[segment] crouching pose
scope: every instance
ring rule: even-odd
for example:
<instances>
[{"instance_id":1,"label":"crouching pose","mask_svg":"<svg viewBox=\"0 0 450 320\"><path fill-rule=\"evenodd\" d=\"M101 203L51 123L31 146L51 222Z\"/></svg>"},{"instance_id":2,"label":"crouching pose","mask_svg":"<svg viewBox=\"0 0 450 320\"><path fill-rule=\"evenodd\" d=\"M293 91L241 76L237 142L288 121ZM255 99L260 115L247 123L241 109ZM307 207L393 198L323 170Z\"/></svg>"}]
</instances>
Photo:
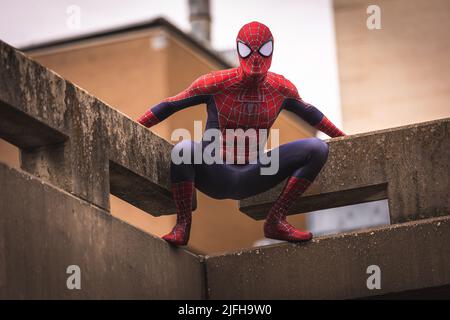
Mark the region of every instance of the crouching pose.
<instances>
[{"instance_id":1,"label":"crouching pose","mask_svg":"<svg viewBox=\"0 0 450 320\"><path fill-rule=\"evenodd\" d=\"M328 144L317 138L309 138L301 139L282 145L263 154L267 158L272 158L276 154L278 163L277 170L269 174L262 174L262 169L267 168L267 163L261 160L261 143L258 132L270 129L282 109L292 112L319 130L332 137L344 136L343 132L337 128L316 108L301 99L295 86L283 76L268 71L271 64L274 40L268 27L258 22L252 22L243 26L237 35L237 49L241 66L236 68L212 72L197 79L184 91L175 96L166 99L146 112L138 120L143 126L150 127L162 121L174 113L185 108L203 103L207 104L207 121L205 131L213 129L221 133L219 157L225 160L211 163L194 161L194 155L207 149L214 139L202 139L201 143L185 140L175 145L172 154L184 155L187 151L190 159L177 164L172 158L171 171L172 191L177 210L177 221L172 231L163 237L166 241L178 245L186 245L189 239L191 223L192 201L195 188L216 199L242 199L268 190L287 178L287 183L268 214L264 226L264 235L268 238L290 241L307 241L313 238L311 233L298 230L286 221L286 214L292 204L308 187L316 177L327 160L328 152ZM250 129L256 132L256 148L252 147L251 139L245 139L244 145L234 144L236 136L228 136L231 129L245 131Z\"/></svg>"}]
</instances>

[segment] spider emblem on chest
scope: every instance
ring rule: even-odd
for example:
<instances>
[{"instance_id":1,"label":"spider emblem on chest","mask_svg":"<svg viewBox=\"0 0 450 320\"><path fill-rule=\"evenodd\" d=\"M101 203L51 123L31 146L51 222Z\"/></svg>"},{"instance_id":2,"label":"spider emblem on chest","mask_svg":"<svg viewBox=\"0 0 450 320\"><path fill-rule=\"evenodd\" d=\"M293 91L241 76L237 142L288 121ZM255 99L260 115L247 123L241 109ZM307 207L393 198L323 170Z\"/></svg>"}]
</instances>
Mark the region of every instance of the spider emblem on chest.
<instances>
[{"instance_id":1,"label":"spider emblem on chest","mask_svg":"<svg viewBox=\"0 0 450 320\"><path fill-rule=\"evenodd\" d=\"M263 103L249 102L238 102L233 109L233 115L236 120L241 119L241 120L245 119L254 118L261 116L261 114L264 114L264 108Z\"/></svg>"},{"instance_id":2,"label":"spider emblem on chest","mask_svg":"<svg viewBox=\"0 0 450 320\"><path fill-rule=\"evenodd\" d=\"M256 113L257 109L256 111L257 107L258 107L256 103L248 102L250 103L245 103L243 104L243 108L247 114L252 115L250 114Z\"/></svg>"}]
</instances>

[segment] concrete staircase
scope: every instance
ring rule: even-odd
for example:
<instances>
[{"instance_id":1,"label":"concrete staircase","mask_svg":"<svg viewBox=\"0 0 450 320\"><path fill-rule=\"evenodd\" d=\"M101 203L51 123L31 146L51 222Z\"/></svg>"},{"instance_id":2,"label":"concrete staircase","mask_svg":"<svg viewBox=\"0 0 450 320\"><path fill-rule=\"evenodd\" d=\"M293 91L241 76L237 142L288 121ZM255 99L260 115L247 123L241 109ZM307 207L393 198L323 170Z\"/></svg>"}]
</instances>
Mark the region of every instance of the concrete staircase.
<instances>
[{"instance_id":1,"label":"concrete staircase","mask_svg":"<svg viewBox=\"0 0 450 320\"><path fill-rule=\"evenodd\" d=\"M315 183L297 203L291 214L388 198L392 226L320 238L306 244L285 243L209 256L202 256L174 247L111 216L109 209L109 192L155 216L175 213L169 189L169 166L171 145L123 114L4 43L0 41L0 137L20 148L21 171L0 164L0 298L66 298L217 299L322 298L407 297L429 295L443 297L450 293L450 119L445 119L329 140L330 150L329 160ZM280 191L281 186L240 202L241 211L256 219L262 219ZM66 267L77 264L81 269L82 290L68 290ZM370 290L367 286L367 267L377 265L381 271L381 289Z\"/></svg>"}]
</instances>

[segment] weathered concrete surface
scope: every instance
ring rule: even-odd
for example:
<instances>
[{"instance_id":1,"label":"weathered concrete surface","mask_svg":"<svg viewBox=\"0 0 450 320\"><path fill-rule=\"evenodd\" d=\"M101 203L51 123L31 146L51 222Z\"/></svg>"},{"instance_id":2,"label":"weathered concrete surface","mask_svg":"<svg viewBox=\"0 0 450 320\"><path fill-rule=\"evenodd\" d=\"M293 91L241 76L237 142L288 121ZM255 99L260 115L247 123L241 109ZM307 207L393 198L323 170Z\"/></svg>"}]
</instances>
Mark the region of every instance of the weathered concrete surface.
<instances>
[{"instance_id":1,"label":"weathered concrete surface","mask_svg":"<svg viewBox=\"0 0 450 320\"><path fill-rule=\"evenodd\" d=\"M374 297L393 298L427 297L431 294L438 298L449 293L450 281L450 217L432 218L370 230L316 239L307 244L284 243L243 251L203 257L172 247L159 238L149 235L109 215L107 211L90 204L27 173L0 164L0 286L0 299L114 299L118 298L159 299L326 299L334 298L343 299ZM376 264L381 268L381 290L367 290L367 266ZM81 290L68 290L66 286L68 265L78 265L81 269Z\"/></svg>"},{"instance_id":2,"label":"weathered concrete surface","mask_svg":"<svg viewBox=\"0 0 450 320\"><path fill-rule=\"evenodd\" d=\"M364 231L328 237L318 238L307 244L299 244L283 243L249 250L206 257L206 268L209 299L348 299L395 293L411 290L446 286L450 285L450 216L421 220ZM381 270L381 290L368 290L366 283L369 276L366 272L369 265L378 265Z\"/></svg>"},{"instance_id":3,"label":"weathered concrete surface","mask_svg":"<svg viewBox=\"0 0 450 320\"><path fill-rule=\"evenodd\" d=\"M174 213L175 209L170 192L169 169L171 144L89 94L85 91L42 66L0 40L0 137L21 148L21 164L23 169L48 181L55 185L105 209L109 210L109 191L142 209L154 215ZM115 177L110 183L109 174ZM127 169L116 171L117 167Z\"/></svg>"},{"instance_id":4,"label":"weathered concrete surface","mask_svg":"<svg viewBox=\"0 0 450 320\"><path fill-rule=\"evenodd\" d=\"M435 216L450 214L450 118L333 139L327 141L330 148L329 159L314 183L296 203L289 213L293 214L388 198L391 221L393 223ZM263 219L284 186L284 182L275 188L251 198L239 202L240 210L256 219Z\"/></svg>"},{"instance_id":5,"label":"weathered concrete surface","mask_svg":"<svg viewBox=\"0 0 450 320\"><path fill-rule=\"evenodd\" d=\"M2 181L0 196L0 299L132 299L201 299L205 297L204 271L202 258L184 250L171 247L163 240L145 233L111 216L105 211L26 173L9 168L5 164L0 164L0 181ZM69 275L65 272L69 265L78 265L81 269L81 290L68 290L66 284Z\"/></svg>"},{"instance_id":6,"label":"weathered concrete surface","mask_svg":"<svg viewBox=\"0 0 450 320\"><path fill-rule=\"evenodd\" d=\"M1 105L0 110L1 127L0 131L2 135L2 138L23 149L29 149L39 147L45 145L57 144L64 143L68 137L60 132L49 127L37 120L20 111Z\"/></svg>"}]
</instances>

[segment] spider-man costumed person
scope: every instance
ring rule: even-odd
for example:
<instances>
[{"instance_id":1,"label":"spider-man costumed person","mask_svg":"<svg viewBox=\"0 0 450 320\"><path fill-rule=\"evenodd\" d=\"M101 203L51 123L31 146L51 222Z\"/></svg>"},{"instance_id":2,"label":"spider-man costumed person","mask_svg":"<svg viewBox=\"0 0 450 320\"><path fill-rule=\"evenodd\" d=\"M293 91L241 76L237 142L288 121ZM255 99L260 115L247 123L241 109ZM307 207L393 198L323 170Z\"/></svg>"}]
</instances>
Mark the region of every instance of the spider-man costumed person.
<instances>
[{"instance_id":1,"label":"spider-man costumed person","mask_svg":"<svg viewBox=\"0 0 450 320\"><path fill-rule=\"evenodd\" d=\"M209 129L218 129L226 138L227 129L260 130L270 128L282 109L292 112L319 130L332 137L336 137L346 135L334 126L318 109L302 100L295 86L283 76L268 71L271 64L274 40L268 27L258 22L252 22L243 26L237 35L237 49L241 66L236 68L211 72L195 80L187 89L175 96L166 99L152 108L139 118L138 122L145 126L150 127L162 121L174 113L185 108L203 103L207 104L207 121L205 131ZM287 178L287 183L266 217L263 234L268 238L290 241L307 241L313 238L311 233L298 230L286 221L286 214L292 204L308 187L316 177L327 160L329 146L319 138L304 138L277 147L279 167L275 174L264 175L259 172L263 165L259 160L249 161L254 156L245 144L244 163L185 163L175 164L172 160L171 169L172 192L177 210L177 221L172 231L163 237L166 241L178 245L186 245L189 239L192 209L192 201L195 188L216 199L242 199L268 190ZM193 155L197 149L203 150L212 142L203 138L201 142L184 140L174 146L173 152L182 154L188 151ZM222 145L221 155L235 157L239 147L231 146L227 142ZM274 150L266 152L269 156Z\"/></svg>"}]
</instances>

